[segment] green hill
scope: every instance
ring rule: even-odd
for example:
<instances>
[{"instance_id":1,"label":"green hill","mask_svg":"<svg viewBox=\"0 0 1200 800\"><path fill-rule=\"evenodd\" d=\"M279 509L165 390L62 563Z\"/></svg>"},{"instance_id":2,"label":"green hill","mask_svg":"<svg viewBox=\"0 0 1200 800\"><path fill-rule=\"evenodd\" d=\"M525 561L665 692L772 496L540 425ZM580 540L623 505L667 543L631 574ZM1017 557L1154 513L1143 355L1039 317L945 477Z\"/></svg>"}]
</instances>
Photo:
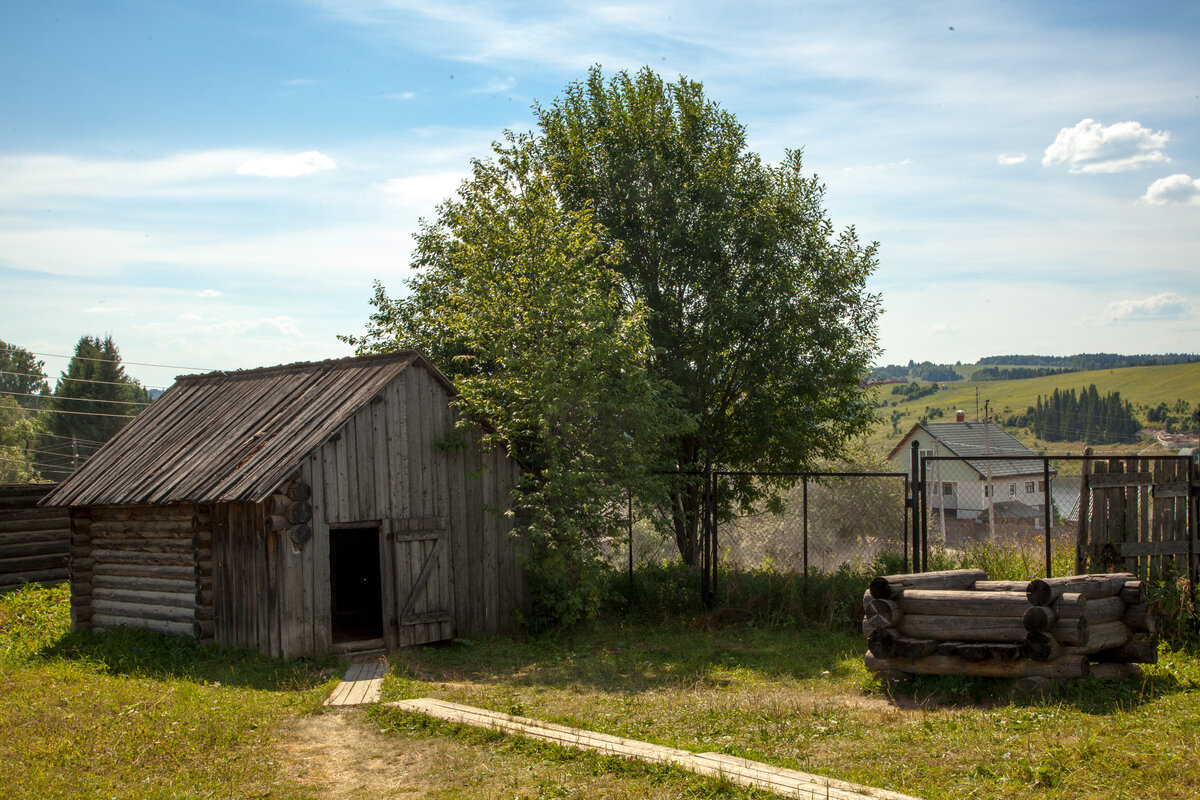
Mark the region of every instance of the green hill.
<instances>
[{"instance_id":1,"label":"green hill","mask_svg":"<svg viewBox=\"0 0 1200 800\"><path fill-rule=\"evenodd\" d=\"M881 420L868 442L875 450L889 450L923 416L952 421L956 410L963 410L968 420L976 419L976 400L978 396L978 419L983 417L985 400L989 400L992 417L1000 422L1034 405L1039 394L1044 398L1056 390L1078 390L1094 383L1101 395L1114 391L1133 404L1140 420L1145 423L1147 410L1163 402L1169 405L1182 398L1193 405L1200 402L1200 363L1149 366L1089 371L1019 380L980 382L949 382L941 384L945 389L911 402L891 393L891 385L876 388L877 403L887 402L887 406L877 409ZM1030 446L1042 446L1051 451L1079 450L1064 443L1038 443L1025 431L1018 436ZM893 433L892 412L902 413L897 428L898 434Z\"/></svg>"}]
</instances>

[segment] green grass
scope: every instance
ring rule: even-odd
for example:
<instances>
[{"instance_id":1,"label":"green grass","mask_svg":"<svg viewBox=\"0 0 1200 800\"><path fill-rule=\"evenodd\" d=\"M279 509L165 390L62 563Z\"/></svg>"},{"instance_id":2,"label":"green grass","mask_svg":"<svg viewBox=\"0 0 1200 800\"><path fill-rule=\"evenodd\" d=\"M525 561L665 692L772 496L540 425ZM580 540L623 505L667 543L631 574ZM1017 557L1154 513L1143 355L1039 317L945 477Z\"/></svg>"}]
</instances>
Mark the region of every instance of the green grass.
<instances>
[{"instance_id":1,"label":"green grass","mask_svg":"<svg viewBox=\"0 0 1200 800\"><path fill-rule=\"evenodd\" d=\"M899 687L875 681L862 667L863 640L835 610L848 592L864 589L847 576L809 582L808 594L765 573L747 575L724 610L701 612L683 598L684 575L645 574L642 601L674 599L650 612L610 617L587 628L533 638L505 637L394 652L384 691L389 699L430 696L697 751L728 753L927 798L1191 798L1200 793L1200 659L1186 648L1170 649L1138 680L1112 684L1087 681L1058 686L1046 696L1013 698L1007 682L956 678L920 679ZM65 590L32 588L0 597L0 784L6 797L218 797L637 798L765 798L771 795L669 769L585 754L438 722L386 708L321 715L318 704L332 686L335 664L277 661L149 634L67 634ZM363 743L362 757L295 755L296 728L337 721L334 744ZM1016 556L992 553L994 568L1020 569ZM801 609L807 617L786 619L787 609ZM340 779L323 770L352 769Z\"/></svg>"},{"instance_id":2,"label":"green grass","mask_svg":"<svg viewBox=\"0 0 1200 800\"><path fill-rule=\"evenodd\" d=\"M328 664L284 663L241 652L199 647L192 641L130 631L102 634L68 634L68 588L27 587L0 597L0 782L7 798L242 796L312 797L317 795L283 775L273 746L281 725L292 715L313 710L323 698L333 676Z\"/></svg>"}]
</instances>

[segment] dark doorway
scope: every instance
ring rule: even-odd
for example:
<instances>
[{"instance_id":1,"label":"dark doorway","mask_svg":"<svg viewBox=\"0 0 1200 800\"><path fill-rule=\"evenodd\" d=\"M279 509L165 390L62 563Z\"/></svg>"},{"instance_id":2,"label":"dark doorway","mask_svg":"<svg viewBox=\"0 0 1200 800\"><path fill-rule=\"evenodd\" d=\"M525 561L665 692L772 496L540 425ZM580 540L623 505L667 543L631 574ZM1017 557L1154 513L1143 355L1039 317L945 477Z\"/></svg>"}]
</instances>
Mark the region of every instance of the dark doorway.
<instances>
[{"instance_id":1,"label":"dark doorway","mask_svg":"<svg viewBox=\"0 0 1200 800\"><path fill-rule=\"evenodd\" d=\"M379 545L379 528L374 528L330 529L330 554L332 638L334 644L380 638L383 634Z\"/></svg>"}]
</instances>

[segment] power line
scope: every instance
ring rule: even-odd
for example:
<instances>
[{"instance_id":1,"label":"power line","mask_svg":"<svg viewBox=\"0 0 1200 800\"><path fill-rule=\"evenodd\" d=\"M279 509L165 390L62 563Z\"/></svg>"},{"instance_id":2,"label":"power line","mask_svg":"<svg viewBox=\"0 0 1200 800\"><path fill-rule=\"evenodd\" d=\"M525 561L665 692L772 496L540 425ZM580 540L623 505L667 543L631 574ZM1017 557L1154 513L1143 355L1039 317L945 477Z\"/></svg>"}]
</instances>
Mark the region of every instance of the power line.
<instances>
[{"instance_id":1,"label":"power line","mask_svg":"<svg viewBox=\"0 0 1200 800\"><path fill-rule=\"evenodd\" d=\"M60 381L70 381L83 383L126 386L133 385L126 381L105 381L64 376L60 376L55 380ZM7 375L29 377L39 377L44 381L50 381L49 377L38 373L5 371L0 369L0 375ZM142 385L142 388L153 389L161 389L165 391L166 387Z\"/></svg>"},{"instance_id":2,"label":"power line","mask_svg":"<svg viewBox=\"0 0 1200 800\"><path fill-rule=\"evenodd\" d=\"M106 443L104 442L77 437L60 435L47 432L40 432L36 435L39 437L51 437L65 440L69 442L74 441L83 444L102 445ZM24 410L34 410L32 409L21 409Z\"/></svg>"},{"instance_id":3,"label":"power line","mask_svg":"<svg viewBox=\"0 0 1200 800\"><path fill-rule=\"evenodd\" d=\"M216 369L174 365L157 364L142 362L135 362L122 359L110 359L74 356L24 350L32 355L59 358L73 359L106 363L127 364L141 366L187 370L197 372L208 372L221 371ZM24 349L11 346L7 348L11 352Z\"/></svg>"},{"instance_id":4,"label":"power line","mask_svg":"<svg viewBox=\"0 0 1200 800\"><path fill-rule=\"evenodd\" d=\"M76 397L64 396L51 396L29 393L6 391L0 390L0 394L41 398L51 397L56 401L67 400L86 402L98 402L120 404L125 405L148 406L152 403L146 402L114 400L99 398ZM43 410L53 410L51 409L40 409Z\"/></svg>"},{"instance_id":5,"label":"power line","mask_svg":"<svg viewBox=\"0 0 1200 800\"><path fill-rule=\"evenodd\" d=\"M97 412L89 412L69 411L58 409L29 409L18 406L17 410L33 413L51 413L86 416L103 417L108 417L132 420L134 416L123 414L113 414Z\"/></svg>"}]
</instances>

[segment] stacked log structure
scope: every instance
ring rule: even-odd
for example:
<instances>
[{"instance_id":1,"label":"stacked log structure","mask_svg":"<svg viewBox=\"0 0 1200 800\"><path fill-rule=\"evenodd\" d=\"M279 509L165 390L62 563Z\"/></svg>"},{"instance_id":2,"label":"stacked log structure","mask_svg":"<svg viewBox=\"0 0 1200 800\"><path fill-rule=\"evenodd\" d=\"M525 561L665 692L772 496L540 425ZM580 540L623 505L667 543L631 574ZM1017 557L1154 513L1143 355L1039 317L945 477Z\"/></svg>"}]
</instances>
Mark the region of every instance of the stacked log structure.
<instances>
[{"instance_id":1,"label":"stacked log structure","mask_svg":"<svg viewBox=\"0 0 1200 800\"><path fill-rule=\"evenodd\" d=\"M0 594L31 583L51 585L69 580L69 563L71 543L67 509L56 507L39 507L38 503L53 488L55 484L0 485Z\"/></svg>"},{"instance_id":2,"label":"stacked log structure","mask_svg":"<svg viewBox=\"0 0 1200 800\"><path fill-rule=\"evenodd\" d=\"M1023 581L992 581L980 570L951 570L938 572L876 577L864 597L863 632L868 636L867 668L876 673L897 676L913 674L952 674L1041 680L1062 678L1123 677L1138 674L1137 664L1157 662L1156 624L1152 608L1147 603L1143 583L1130 573L1112 573Z\"/></svg>"}]
</instances>

